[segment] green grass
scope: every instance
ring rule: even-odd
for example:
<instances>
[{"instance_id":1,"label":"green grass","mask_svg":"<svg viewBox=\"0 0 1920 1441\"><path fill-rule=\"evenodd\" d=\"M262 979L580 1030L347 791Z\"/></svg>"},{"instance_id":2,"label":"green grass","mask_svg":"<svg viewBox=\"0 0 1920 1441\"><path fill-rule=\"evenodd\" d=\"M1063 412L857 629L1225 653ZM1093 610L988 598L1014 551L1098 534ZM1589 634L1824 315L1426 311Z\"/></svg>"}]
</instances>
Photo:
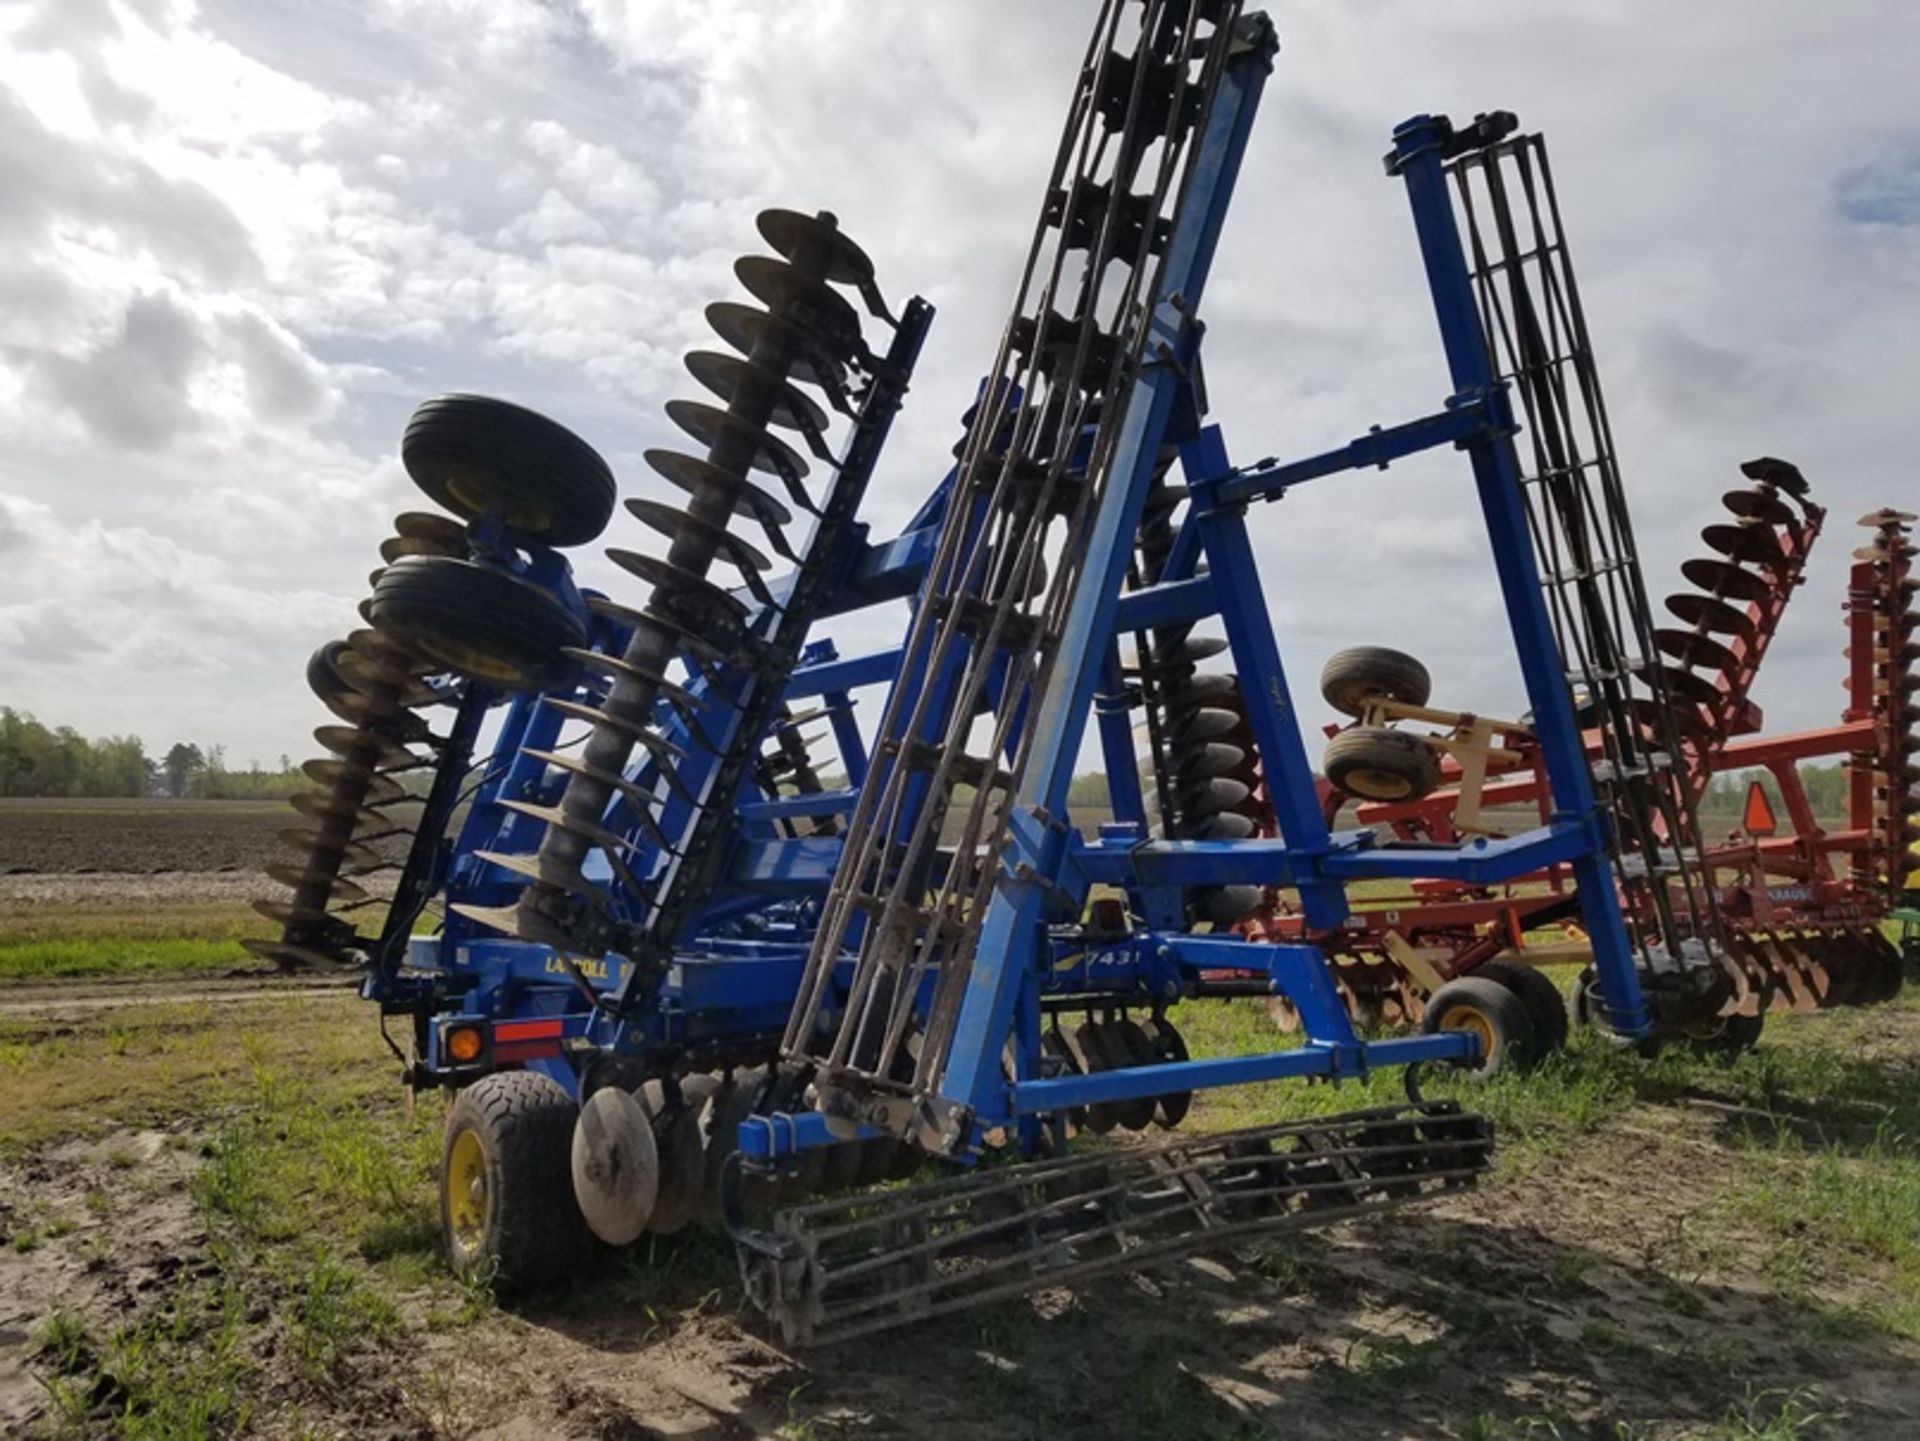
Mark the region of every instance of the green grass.
<instances>
[{"instance_id":1,"label":"green grass","mask_svg":"<svg viewBox=\"0 0 1920 1441\"><path fill-rule=\"evenodd\" d=\"M113 1414L112 1433L125 1439L242 1434L264 1410L278 1410L275 1392L287 1379L270 1377L262 1355L287 1357L303 1383L325 1390L353 1385L357 1363L403 1331L401 1295L430 1296L429 1324L460 1326L486 1313L486 1299L455 1284L434 1262L438 1235L431 1181L440 1139L437 1107L409 1119L388 1086L370 1096L368 1081L382 1079L367 1057L354 1066L301 1064L332 1049L331 1019L297 1046L286 1041L316 1022L275 1005L252 1016L279 1022L244 1032L241 1050L252 1058L245 1076L192 1097L214 1127L190 1193L209 1237L206 1262L160 1306L122 1325L57 1313L39 1336L39 1353L50 1370L55 1435L98 1435L102 1397ZM133 1078L144 1087L164 1084L147 1069ZM351 1017L364 1032L368 1019L356 1006Z\"/></svg>"},{"instance_id":2,"label":"green grass","mask_svg":"<svg viewBox=\"0 0 1920 1441\"><path fill-rule=\"evenodd\" d=\"M129 1125L169 1125L202 1149L191 1199L210 1239L205 1256L137 1319L58 1312L34 1335L58 1434L101 1435L103 1396L113 1434L131 1437L297 1432L304 1406L418 1361L424 1335L484 1323L492 1302L448 1277L435 1257L438 1105L405 1116L368 1008L347 995L133 1007L69 1022L0 1018L0 1157ZM1711 1148L1684 1228L1645 1238L1645 1257L1628 1259L1658 1280L1661 1323L1701 1322L1696 1281L1729 1274L1799 1318L1809 1352L1920 1336L1920 1060L1891 1045L1887 1008L1771 1022L1761 1048L1728 1064L1672 1049L1651 1062L1588 1040L1534 1073L1458 1092L1494 1118L1500 1139L1496 1180L1543 1180L1625 1129ZM1640 1377L1633 1394L1693 1388L1702 1422L1688 1430L1484 1409L1498 1394L1453 1393L1464 1414L1442 1427L1398 1409L1432 1390L1486 1325L1443 1308L1412 1270L1394 1290L1395 1303L1428 1310L1446 1339L1359 1332L1329 1340L1321 1368L1289 1392L1415 1433L1483 1438L1694 1437L1701 1441L1781 1441L1838 1433L1829 1402L1810 1390L1744 1392L1732 1362L1742 1337L1640 1331L1592 1312L1620 1258L1617 1246L1581 1235L1538 1270L1539 1294L1579 1317L1578 1346L1594 1367ZM1026 1305L996 1306L949 1324L943 1339L973 1417L1002 1416L1006 1438L1065 1434L1085 1425L1088 1399L1060 1386L1058 1366L1113 1342L1099 1318L1128 1309L1109 1283L1104 1311L1042 1323ZM560 1330L618 1322L623 1346L642 1347L704 1313L741 1311L729 1242L702 1231L629 1249L533 1321ZM1225 1398L1211 1382L1227 1363L1171 1316L1099 1404L1136 1434L1240 1439L1273 1433L1273 1418ZM1299 1233L1250 1246L1242 1259L1281 1314L1342 1302L1355 1284L1347 1239ZM1203 1131L1399 1100L1400 1072L1336 1086L1285 1083L1202 1095L1189 1129ZM1270 1048L1277 1039L1261 1006L1240 1003L1184 1007L1178 1018L1196 1056ZM844 1435L849 1378L826 1369L793 1389L781 1435ZM108 1228L138 1166L116 1167L112 1145L101 1149L103 1188L72 1199L71 1214ZM449 1435L475 1422L438 1371L409 1379L409 1400ZM53 1213L23 1215L16 1235L84 1257L99 1236L60 1237L71 1221ZM1470 1247L1441 1270L1472 1264Z\"/></svg>"},{"instance_id":3,"label":"green grass","mask_svg":"<svg viewBox=\"0 0 1920 1441\"><path fill-rule=\"evenodd\" d=\"M367 1007L351 994L328 992L222 1004L198 1000L118 1007L54 1025L36 1017L0 1017L0 1157L64 1138L90 1138L127 1127L210 1123L258 1100L261 1073L296 1073L324 1085L335 1104L362 1104L376 1094L392 1096L393 1059L380 1042Z\"/></svg>"},{"instance_id":4,"label":"green grass","mask_svg":"<svg viewBox=\"0 0 1920 1441\"><path fill-rule=\"evenodd\" d=\"M243 938L268 936L272 925L246 905L227 902L169 902L138 906L35 906L0 915L0 983L25 983L70 978L226 971L238 966L261 964L239 944Z\"/></svg>"}]
</instances>

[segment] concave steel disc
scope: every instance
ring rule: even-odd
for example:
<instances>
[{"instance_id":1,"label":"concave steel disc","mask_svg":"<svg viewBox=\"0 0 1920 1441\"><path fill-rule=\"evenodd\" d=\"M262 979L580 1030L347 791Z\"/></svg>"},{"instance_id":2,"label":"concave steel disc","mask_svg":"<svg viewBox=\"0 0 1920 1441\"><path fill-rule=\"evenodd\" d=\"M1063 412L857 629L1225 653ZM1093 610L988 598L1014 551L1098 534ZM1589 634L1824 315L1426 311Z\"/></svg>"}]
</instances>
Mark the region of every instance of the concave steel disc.
<instances>
[{"instance_id":1,"label":"concave steel disc","mask_svg":"<svg viewBox=\"0 0 1920 1441\"><path fill-rule=\"evenodd\" d=\"M606 553L608 558L623 569L654 586L658 590L675 597L697 598L705 605L733 614L736 621L747 614L747 605L705 577L675 565L665 559L618 548L610 548Z\"/></svg>"},{"instance_id":2,"label":"concave steel disc","mask_svg":"<svg viewBox=\"0 0 1920 1441\"><path fill-rule=\"evenodd\" d=\"M725 529L682 510L659 502L638 498L629 498L624 505L637 519L668 539L675 540L684 532L697 535L717 553L741 569L767 570L772 562L748 542Z\"/></svg>"},{"instance_id":3,"label":"concave steel disc","mask_svg":"<svg viewBox=\"0 0 1920 1441\"><path fill-rule=\"evenodd\" d=\"M1683 576L1691 583L1712 594L1745 602L1763 602L1773 593L1764 578L1727 561L1708 557L1695 557L1684 562L1681 568Z\"/></svg>"},{"instance_id":4,"label":"concave steel disc","mask_svg":"<svg viewBox=\"0 0 1920 1441\"><path fill-rule=\"evenodd\" d=\"M1750 563L1778 563L1783 557L1777 538L1772 530L1766 527L1745 523L1720 523L1704 528L1700 537L1709 547L1732 560Z\"/></svg>"},{"instance_id":5,"label":"concave steel disc","mask_svg":"<svg viewBox=\"0 0 1920 1441\"><path fill-rule=\"evenodd\" d=\"M1718 705L1724 693L1710 681L1690 670L1671 666L1658 667L1661 680L1669 694L1689 703L1711 707Z\"/></svg>"},{"instance_id":6,"label":"concave steel disc","mask_svg":"<svg viewBox=\"0 0 1920 1441\"><path fill-rule=\"evenodd\" d=\"M1663 628L1654 632L1653 639L1656 646L1662 653L1684 664L1730 673L1738 668L1739 662L1734 653L1720 642L1705 634L1673 628Z\"/></svg>"},{"instance_id":7,"label":"concave steel disc","mask_svg":"<svg viewBox=\"0 0 1920 1441\"><path fill-rule=\"evenodd\" d=\"M735 473L723 469L706 460L662 448L644 451L646 463L671 484L691 495L729 493L734 513L748 516L767 526L784 526L792 521L792 513L781 501Z\"/></svg>"},{"instance_id":8,"label":"concave steel disc","mask_svg":"<svg viewBox=\"0 0 1920 1441\"><path fill-rule=\"evenodd\" d=\"M805 478L809 471L808 463L784 441L750 424L731 412L698 401L678 399L667 402L665 409L668 416L698 443L711 448L731 439L753 447L751 465L754 469L795 479Z\"/></svg>"},{"instance_id":9,"label":"concave steel disc","mask_svg":"<svg viewBox=\"0 0 1920 1441\"><path fill-rule=\"evenodd\" d=\"M1744 519L1780 526L1788 525L1796 519L1793 510L1769 491L1759 488L1729 490L1723 496L1723 504L1729 512Z\"/></svg>"},{"instance_id":10,"label":"concave steel disc","mask_svg":"<svg viewBox=\"0 0 1920 1441\"><path fill-rule=\"evenodd\" d=\"M765 411L768 423L818 434L826 430L827 412L774 371L737 357L714 351L694 351L685 356L685 366L694 379L724 401L750 411Z\"/></svg>"},{"instance_id":11,"label":"concave steel disc","mask_svg":"<svg viewBox=\"0 0 1920 1441\"><path fill-rule=\"evenodd\" d=\"M761 212L756 220L756 227L766 242L790 262L804 249L810 249L816 257L824 257L823 279L840 284L862 285L872 281L875 273L871 260L859 246L828 220L783 208L771 208Z\"/></svg>"},{"instance_id":12,"label":"concave steel disc","mask_svg":"<svg viewBox=\"0 0 1920 1441\"><path fill-rule=\"evenodd\" d=\"M1703 594L1683 592L1668 596L1665 603L1668 610L1684 623L1713 633L1737 636L1744 639L1752 639L1755 631L1754 623L1747 614L1724 601Z\"/></svg>"},{"instance_id":13,"label":"concave steel disc","mask_svg":"<svg viewBox=\"0 0 1920 1441\"><path fill-rule=\"evenodd\" d=\"M814 336L816 344L839 356L852 355L860 344L860 330L857 312L838 294L821 282L810 278L786 262L759 256L746 256L735 262L734 271L741 283L772 312Z\"/></svg>"},{"instance_id":14,"label":"concave steel disc","mask_svg":"<svg viewBox=\"0 0 1920 1441\"><path fill-rule=\"evenodd\" d=\"M761 309L736 302L716 302L707 308L705 316L719 338L742 355L751 355L762 343L770 343L793 357L787 363L787 377L792 380L829 389L845 386L846 366L821 341L790 321Z\"/></svg>"}]
</instances>

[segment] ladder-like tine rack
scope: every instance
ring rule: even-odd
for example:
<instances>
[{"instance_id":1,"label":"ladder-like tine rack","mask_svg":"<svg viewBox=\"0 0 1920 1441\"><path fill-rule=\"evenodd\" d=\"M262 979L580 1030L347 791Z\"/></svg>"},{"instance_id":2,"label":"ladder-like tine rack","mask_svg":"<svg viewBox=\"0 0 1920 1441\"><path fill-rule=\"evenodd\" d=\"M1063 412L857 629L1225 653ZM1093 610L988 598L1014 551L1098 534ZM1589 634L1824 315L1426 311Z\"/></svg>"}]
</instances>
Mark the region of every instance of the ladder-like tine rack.
<instances>
[{"instance_id":1,"label":"ladder-like tine rack","mask_svg":"<svg viewBox=\"0 0 1920 1441\"><path fill-rule=\"evenodd\" d=\"M1083 556L1071 540L1086 524L1116 434L1118 401L1145 342L1144 316L1190 138L1222 71L1237 6L1148 2L1131 54L1117 47L1125 6L1109 3L1095 32L1021 281L1020 298L968 431L952 504L904 649L902 674L924 677L924 684L895 686L881 722L873 769L861 793L784 1043L791 1065L817 1068L828 1107L835 1086L926 1095L941 1077L1011 810L1011 784L981 784L965 802L952 859L936 882L937 841L966 774L1019 776L1033 728L1018 725L1025 704L1038 695ZM823 1047L816 1034L834 970L858 919L859 955L841 1022ZM912 1023L916 1000L930 984L932 997L910 1083L895 1081L893 1063ZM1042 550L1049 524L1065 522L1057 555ZM1159 139L1158 157L1138 194L1136 172ZM1106 276L1114 259L1126 264L1117 288ZM989 680L999 683L998 701L987 710ZM1175 75L1170 94L1148 85Z\"/></svg>"},{"instance_id":2,"label":"ladder-like tine rack","mask_svg":"<svg viewBox=\"0 0 1920 1441\"><path fill-rule=\"evenodd\" d=\"M1654 625L1617 466L1612 438L1541 137L1522 135L1460 156L1450 166L1463 215L1473 274L1495 367L1520 399L1533 464L1523 487L1550 612L1582 721L1600 734L1605 760L1595 779L1616 826L1615 870L1643 970L1668 974L1704 965L1718 948L1718 919L1685 770L1687 707L1675 707L1663 669L1655 663Z\"/></svg>"}]
</instances>

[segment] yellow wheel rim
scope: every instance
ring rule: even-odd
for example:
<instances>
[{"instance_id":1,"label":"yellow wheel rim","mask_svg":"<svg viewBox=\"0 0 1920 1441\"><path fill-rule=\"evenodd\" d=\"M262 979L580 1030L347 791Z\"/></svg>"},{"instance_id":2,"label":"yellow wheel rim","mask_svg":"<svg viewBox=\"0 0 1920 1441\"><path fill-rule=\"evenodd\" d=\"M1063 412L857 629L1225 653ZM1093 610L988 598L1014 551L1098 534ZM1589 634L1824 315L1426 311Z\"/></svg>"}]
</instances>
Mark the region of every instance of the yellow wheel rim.
<instances>
[{"instance_id":1,"label":"yellow wheel rim","mask_svg":"<svg viewBox=\"0 0 1920 1441\"><path fill-rule=\"evenodd\" d=\"M435 660L463 674L509 686L522 684L526 672L494 656L440 636L420 637L415 643Z\"/></svg>"},{"instance_id":2,"label":"yellow wheel rim","mask_svg":"<svg viewBox=\"0 0 1920 1441\"><path fill-rule=\"evenodd\" d=\"M1442 1029L1454 1031L1469 1031L1478 1038L1480 1049L1480 1064L1484 1066L1494 1056L1496 1032L1488 1017L1476 1008L1469 1006L1459 1006L1449 1010L1442 1023Z\"/></svg>"},{"instance_id":3,"label":"yellow wheel rim","mask_svg":"<svg viewBox=\"0 0 1920 1441\"><path fill-rule=\"evenodd\" d=\"M485 478L463 474L445 477L443 483L449 494L457 503L478 517L497 504L502 507L502 519L507 527L531 534L542 534L550 527L551 519L548 510L537 502L527 498L506 496Z\"/></svg>"},{"instance_id":4,"label":"yellow wheel rim","mask_svg":"<svg viewBox=\"0 0 1920 1441\"><path fill-rule=\"evenodd\" d=\"M1390 771L1368 767L1359 767L1348 773L1345 788L1367 799L1390 801L1409 797L1414 789L1413 784L1405 777Z\"/></svg>"},{"instance_id":5,"label":"yellow wheel rim","mask_svg":"<svg viewBox=\"0 0 1920 1441\"><path fill-rule=\"evenodd\" d=\"M485 1152L477 1132L462 1130L455 1138L448 1156L443 1183L452 1245L464 1256L479 1250L484 1241L488 1212Z\"/></svg>"}]
</instances>

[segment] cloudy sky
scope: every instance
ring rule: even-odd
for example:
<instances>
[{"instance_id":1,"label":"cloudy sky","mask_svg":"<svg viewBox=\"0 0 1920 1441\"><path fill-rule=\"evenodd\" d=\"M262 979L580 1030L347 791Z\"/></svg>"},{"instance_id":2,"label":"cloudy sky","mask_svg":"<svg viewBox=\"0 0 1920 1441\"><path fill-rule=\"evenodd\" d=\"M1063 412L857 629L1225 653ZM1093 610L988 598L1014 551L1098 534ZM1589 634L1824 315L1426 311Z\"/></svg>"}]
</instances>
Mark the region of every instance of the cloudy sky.
<instances>
[{"instance_id":1,"label":"cloudy sky","mask_svg":"<svg viewBox=\"0 0 1920 1441\"><path fill-rule=\"evenodd\" d=\"M729 270L763 205L832 209L873 256L888 294L924 293L940 310L930 349L875 491L876 526L899 522L936 479L977 373L990 361L1088 26L1093 0L755 3L645 0L32 0L0 10L0 701L85 730L224 743L233 762L304 754L317 711L300 678L308 650L348 627L390 513L419 504L395 457L406 414L429 393L458 389L503 394L552 413L602 449L631 495L659 493L638 453L673 438L660 404L694 391L678 356L703 340L704 303L738 292ZM1401 194L1378 167L1391 125L1414 111L1509 108L1549 136L1654 595L1668 591L1742 458L1768 451L1798 460L1834 513L1807 586L1769 664L1760 697L1774 726L1818 726L1838 715L1841 586L1859 512L1920 501L1920 90L1920 9L1906 0L1697 0L1693 3L1293 0L1271 6L1284 41L1208 297L1211 399L1237 458L1308 453L1438 405L1446 388ZM1436 701L1494 711L1521 707L1463 467L1451 457L1323 484L1257 516L1268 593L1298 691L1339 645L1386 641L1423 655L1441 678ZM582 567L617 595L634 585L591 554ZM642 532L622 515L610 540L633 545Z\"/></svg>"}]
</instances>

